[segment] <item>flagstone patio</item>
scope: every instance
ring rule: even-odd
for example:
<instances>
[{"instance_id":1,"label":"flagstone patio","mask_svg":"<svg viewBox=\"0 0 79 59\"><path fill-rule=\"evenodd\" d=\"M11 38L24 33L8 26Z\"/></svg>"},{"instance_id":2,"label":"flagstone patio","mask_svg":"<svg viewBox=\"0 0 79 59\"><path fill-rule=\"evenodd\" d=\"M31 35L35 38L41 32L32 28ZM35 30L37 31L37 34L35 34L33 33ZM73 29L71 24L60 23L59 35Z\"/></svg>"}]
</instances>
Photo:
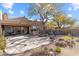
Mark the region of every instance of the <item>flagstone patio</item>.
<instances>
[{"instance_id":1,"label":"flagstone patio","mask_svg":"<svg viewBox=\"0 0 79 59\"><path fill-rule=\"evenodd\" d=\"M6 37L7 39L6 38L7 43L5 51L7 54L12 54L21 53L27 50L38 47L42 45L49 44L50 42L50 41L49 37L45 37L31 36L26 36L28 35L24 36L23 35L21 36L14 36Z\"/></svg>"}]
</instances>

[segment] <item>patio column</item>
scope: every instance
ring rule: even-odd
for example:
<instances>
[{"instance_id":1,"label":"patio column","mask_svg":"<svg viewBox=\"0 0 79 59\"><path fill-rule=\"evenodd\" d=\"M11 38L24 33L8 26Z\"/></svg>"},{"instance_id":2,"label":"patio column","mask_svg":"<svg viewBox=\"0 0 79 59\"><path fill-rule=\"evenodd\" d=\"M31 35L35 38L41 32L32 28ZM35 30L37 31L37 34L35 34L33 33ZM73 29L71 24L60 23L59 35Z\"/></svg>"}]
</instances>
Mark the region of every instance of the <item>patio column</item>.
<instances>
[{"instance_id":1,"label":"patio column","mask_svg":"<svg viewBox=\"0 0 79 59\"><path fill-rule=\"evenodd\" d=\"M21 34L23 34L23 27L21 27Z\"/></svg>"},{"instance_id":2,"label":"patio column","mask_svg":"<svg viewBox=\"0 0 79 59\"><path fill-rule=\"evenodd\" d=\"M29 26L29 34L31 34L31 26Z\"/></svg>"}]
</instances>

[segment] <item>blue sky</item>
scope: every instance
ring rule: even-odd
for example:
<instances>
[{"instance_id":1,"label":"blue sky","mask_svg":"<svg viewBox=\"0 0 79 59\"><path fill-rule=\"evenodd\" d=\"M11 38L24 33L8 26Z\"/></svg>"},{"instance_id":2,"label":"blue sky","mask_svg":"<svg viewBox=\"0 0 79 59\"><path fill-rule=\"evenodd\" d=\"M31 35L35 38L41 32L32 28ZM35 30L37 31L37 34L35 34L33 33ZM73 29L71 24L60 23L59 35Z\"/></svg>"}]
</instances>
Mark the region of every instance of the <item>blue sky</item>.
<instances>
[{"instance_id":1,"label":"blue sky","mask_svg":"<svg viewBox=\"0 0 79 59\"><path fill-rule=\"evenodd\" d=\"M79 20L79 4L66 3L64 5L63 3L61 7L60 5L60 9L70 17L74 19L75 20Z\"/></svg>"},{"instance_id":2,"label":"blue sky","mask_svg":"<svg viewBox=\"0 0 79 59\"><path fill-rule=\"evenodd\" d=\"M9 4L7 4L3 3L5 4L0 4L0 10L4 13L8 13L9 17L9 18L18 17L27 16L27 15L29 8L29 4L23 3L19 3L11 4L13 3Z\"/></svg>"},{"instance_id":3,"label":"blue sky","mask_svg":"<svg viewBox=\"0 0 79 59\"><path fill-rule=\"evenodd\" d=\"M5 3L0 3L0 11L5 12L3 13L8 13L9 17L10 18L19 17L26 16L28 19L28 12L29 10L32 6L32 4L26 3L7 3L9 4ZM70 3L62 3L60 7L59 5L59 7L62 11L68 15L68 17L70 17L78 21L79 23L79 4L76 4L72 3L74 4ZM34 16L33 18L35 18L35 19L39 17Z\"/></svg>"}]
</instances>

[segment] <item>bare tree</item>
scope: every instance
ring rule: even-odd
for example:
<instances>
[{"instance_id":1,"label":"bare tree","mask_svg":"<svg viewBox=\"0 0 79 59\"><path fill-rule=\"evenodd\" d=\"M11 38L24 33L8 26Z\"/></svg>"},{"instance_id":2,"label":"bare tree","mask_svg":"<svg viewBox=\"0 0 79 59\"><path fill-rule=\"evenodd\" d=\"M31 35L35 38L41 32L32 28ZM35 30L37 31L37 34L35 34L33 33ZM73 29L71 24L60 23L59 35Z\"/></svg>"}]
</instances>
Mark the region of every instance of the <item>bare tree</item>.
<instances>
[{"instance_id":1,"label":"bare tree","mask_svg":"<svg viewBox=\"0 0 79 59\"><path fill-rule=\"evenodd\" d=\"M40 16L40 21L42 22L43 30L45 30L45 25L48 20L52 20L50 19L52 18L54 13L58 11L58 9L57 9L59 5L59 4L52 3L52 4L47 3L41 4L43 3L36 3L38 4L33 4L30 12L29 11L30 16L37 15L39 18Z\"/></svg>"}]
</instances>

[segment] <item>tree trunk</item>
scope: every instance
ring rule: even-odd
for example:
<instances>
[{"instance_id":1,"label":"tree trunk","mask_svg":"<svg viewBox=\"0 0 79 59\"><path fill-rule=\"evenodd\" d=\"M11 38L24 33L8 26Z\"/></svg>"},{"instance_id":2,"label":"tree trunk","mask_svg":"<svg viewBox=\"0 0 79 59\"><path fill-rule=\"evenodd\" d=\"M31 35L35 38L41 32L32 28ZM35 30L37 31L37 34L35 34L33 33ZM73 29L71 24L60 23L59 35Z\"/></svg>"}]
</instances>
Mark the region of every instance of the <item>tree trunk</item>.
<instances>
[{"instance_id":1,"label":"tree trunk","mask_svg":"<svg viewBox=\"0 0 79 59\"><path fill-rule=\"evenodd\" d=\"M42 23L42 28L40 32L42 34L44 34L46 30L45 25L46 24Z\"/></svg>"},{"instance_id":2,"label":"tree trunk","mask_svg":"<svg viewBox=\"0 0 79 59\"><path fill-rule=\"evenodd\" d=\"M57 24L57 25L60 30L61 27L59 23L58 21Z\"/></svg>"}]
</instances>

